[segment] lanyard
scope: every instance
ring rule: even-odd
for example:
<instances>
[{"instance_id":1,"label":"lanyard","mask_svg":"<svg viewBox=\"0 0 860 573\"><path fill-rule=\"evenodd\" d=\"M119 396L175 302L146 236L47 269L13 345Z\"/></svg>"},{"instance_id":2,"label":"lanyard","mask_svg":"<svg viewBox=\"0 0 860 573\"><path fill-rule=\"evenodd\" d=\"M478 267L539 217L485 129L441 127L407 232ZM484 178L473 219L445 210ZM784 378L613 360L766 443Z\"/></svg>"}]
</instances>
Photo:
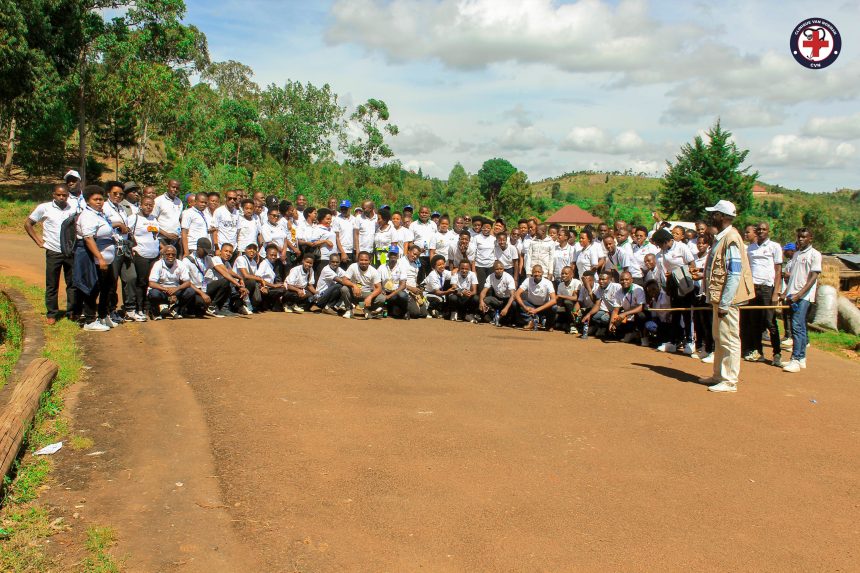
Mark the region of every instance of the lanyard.
<instances>
[{"instance_id":1,"label":"lanyard","mask_svg":"<svg viewBox=\"0 0 860 573\"><path fill-rule=\"evenodd\" d=\"M112 230L112 224L109 218L105 215L103 211L97 211L88 206L85 208L95 213L107 223L110 229L111 228Z\"/></svg>"},{"instance_id":2,"label":"lanyard","mask_svg":"<svg viewBox=\"0 0 860 573\"><path fill-rule=\"evenodd\" d=\"M207 230L208 232L208 221L207 221L204 213L198 209L194 208L196 209L194 209L203 220L204 224L204 226Z\"/></svg>"},{"instance_id":3,"label":"lanyard","mask_svg":"<svg viewBox=\"0 0 860 573\"><path fill-rule=\"evenodd\" d=\"M198 269L200 271L201 275L205 277L205 265L201 268L199 261L199 260L196 255L192 255L192 259L194 260L195 264L195 265Z\"/></svg>"}]
</instances>

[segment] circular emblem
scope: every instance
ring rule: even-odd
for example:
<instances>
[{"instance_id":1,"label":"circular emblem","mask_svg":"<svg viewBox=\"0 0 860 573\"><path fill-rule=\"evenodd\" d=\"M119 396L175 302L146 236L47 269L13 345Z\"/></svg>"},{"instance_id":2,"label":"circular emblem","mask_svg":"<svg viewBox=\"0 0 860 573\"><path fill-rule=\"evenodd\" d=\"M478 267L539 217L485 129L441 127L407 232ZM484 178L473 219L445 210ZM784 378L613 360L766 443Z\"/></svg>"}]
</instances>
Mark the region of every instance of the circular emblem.
<instances>
[{"instance_id":1,"label":"circular emblem","mask_svg":"<svg viewBox=\"0 0 860 573\"><path fill-rule=\"evenodd\" d=\"M805 67L812 69L818 69L825 68L835 62L841 52L841 36L835 25L825 19L819 18L811 18L803 21L796 26L790 38L790 49L796 61Z\"/></svg>"}]
</instances>

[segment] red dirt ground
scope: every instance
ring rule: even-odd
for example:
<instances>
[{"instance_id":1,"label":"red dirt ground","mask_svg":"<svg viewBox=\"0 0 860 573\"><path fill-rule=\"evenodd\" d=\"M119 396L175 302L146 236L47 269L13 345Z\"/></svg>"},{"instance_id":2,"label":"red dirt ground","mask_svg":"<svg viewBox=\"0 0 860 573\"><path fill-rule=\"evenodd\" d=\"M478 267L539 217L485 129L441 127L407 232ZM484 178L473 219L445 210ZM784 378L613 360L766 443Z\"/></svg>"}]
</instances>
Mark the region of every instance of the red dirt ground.
<instances>
[{"instance_id":1,"label":"red dirt ground","mask_svg":"<svg viewBox=\"0 0 860 573\"><path fill-rule=\"evenodd\" d=\"M709 367L686 357L668 356L630 345L437 321L349 321L328 316L268 314L247 319L188 320L130 325L82 337L91 371L71 407L74 429L95 439L96 458L65 449L56 455L58 485L42 497L61 512L82 511L82 521L115 526L129 571L607 571L630 570L762 571L857 570L860 537L860 365L812 349L807 370L791 376L765 364L743 364L740 391L734 395L714 395L695 382ZM5 253L27 253L3 263L16 275L41 262L32 249L14 248L2 237Z\"/></svg>"}]
</instances>

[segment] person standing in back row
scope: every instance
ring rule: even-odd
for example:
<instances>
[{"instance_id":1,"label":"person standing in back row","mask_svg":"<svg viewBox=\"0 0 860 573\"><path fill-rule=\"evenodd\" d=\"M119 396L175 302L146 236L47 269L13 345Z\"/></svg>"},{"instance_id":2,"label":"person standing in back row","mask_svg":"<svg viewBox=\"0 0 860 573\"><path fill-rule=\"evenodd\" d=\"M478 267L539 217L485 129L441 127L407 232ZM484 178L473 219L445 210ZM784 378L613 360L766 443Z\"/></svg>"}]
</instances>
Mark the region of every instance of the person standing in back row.
<instances>
[{"instance_id":1,"label":"person standing in back row","mask_svg":"<svg viewBox=\"0 0 860 573\"><path fill-rule=\"evenodd\" d=\"M745 304L755 296L753 279L742 237L732 223L737 214L734 204L726 200L719 200L715 206L706 208L711 214L712 223L719 231L715 237L716 243L709 254L704 273L704 287L707 294L707 300L713 309L713 335L715 344L713 376L700 379L700 383L708 384L710 392L729 393L736 392L740 370L741 356L739 325L739 305Z\"/></svg>"},{"instance_id":2,"label":"person standing in back row","mask_svg":"<svg viewBox=\"0 0 860 573\"><path fill-rule=\"evenodd\" d=\"M756 295L752 304L758 306L776 306L781 293L781 280L783 257L781 246L769 238L769 224L761 221L756 227L756 240L749 244L747 250L754 282ZM741 334L748 339L741 346L749 351L743 359L752 362L765 361L762 340L762 332L768 331L773 352L773 366L782 367L780 338L774 309L747 311L744 317L748 321L742 321Z\"/></svg>"},{"instance_id":3,"label":"person standing in back row","mask_svg":"<svg viewBox=\"0 0 860 573\"><path fill-rule=\"evenodd\" d=\"M52 326L61 315L58 306L58 295L60 272L62 271L66 288L66 300L67 310L66 315L70 315L74 306L74 291L72 273L74 256L62 254L60 233L61 227L65 220L76 215L76 210L68 203L69 191L65 185L55 185L51 201L38 205L24 222L24 229L38 247L45 250L45 292L46 322ZM41 238L36 232L34 226L39 223L43 224Z\"/></svg>"},{"instance_id":4,"label":"person standing in back row","mask_svg":"<svg viewBox=\"0 0 860 573\"><path fill-rule=\"evenodd\" d=\"M806 228L799 228L797 232L796 246L797 250L792 259L790 273L786 286L784 299L791 307L793 347L791 361L782 369L786 372L795 373L806 367L806 349L808 342L806 320L810 305L815 302L818 279L822 269L822 258L821 253L812 247L813 234Z\"/></svg>"}]
</instances>

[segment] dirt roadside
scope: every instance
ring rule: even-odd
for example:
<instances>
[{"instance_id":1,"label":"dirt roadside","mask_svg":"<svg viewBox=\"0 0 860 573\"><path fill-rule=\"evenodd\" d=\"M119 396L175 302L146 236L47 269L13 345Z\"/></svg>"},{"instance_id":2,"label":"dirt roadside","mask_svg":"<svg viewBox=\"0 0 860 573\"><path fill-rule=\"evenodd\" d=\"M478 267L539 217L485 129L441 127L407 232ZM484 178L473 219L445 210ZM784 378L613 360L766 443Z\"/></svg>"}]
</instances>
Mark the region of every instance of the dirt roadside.
<instances>
[{"instance_id":1,"label":"dirt roadside","mask_svg":"<svg viewBox=\"0 0 860 573\"><path fill-rule=\"evenodd\" d=\"M249 319L160 321L83 337L91 372L71 409L75 429L94 439L97 456L61 451L55 485L42 499L92 522L114 525L130 571L504 571L731 570L788 571L856 569L860 544L860 383L860 366L814 350L802 375L789 375L763 364L743 364L740 393L716 397L694 382L708 367L685 357L663 355L633 346L435 321L351 321L323 316L268 314ZM31 254L13 265L40 264Z\"/></svg>"}]
</instances>

